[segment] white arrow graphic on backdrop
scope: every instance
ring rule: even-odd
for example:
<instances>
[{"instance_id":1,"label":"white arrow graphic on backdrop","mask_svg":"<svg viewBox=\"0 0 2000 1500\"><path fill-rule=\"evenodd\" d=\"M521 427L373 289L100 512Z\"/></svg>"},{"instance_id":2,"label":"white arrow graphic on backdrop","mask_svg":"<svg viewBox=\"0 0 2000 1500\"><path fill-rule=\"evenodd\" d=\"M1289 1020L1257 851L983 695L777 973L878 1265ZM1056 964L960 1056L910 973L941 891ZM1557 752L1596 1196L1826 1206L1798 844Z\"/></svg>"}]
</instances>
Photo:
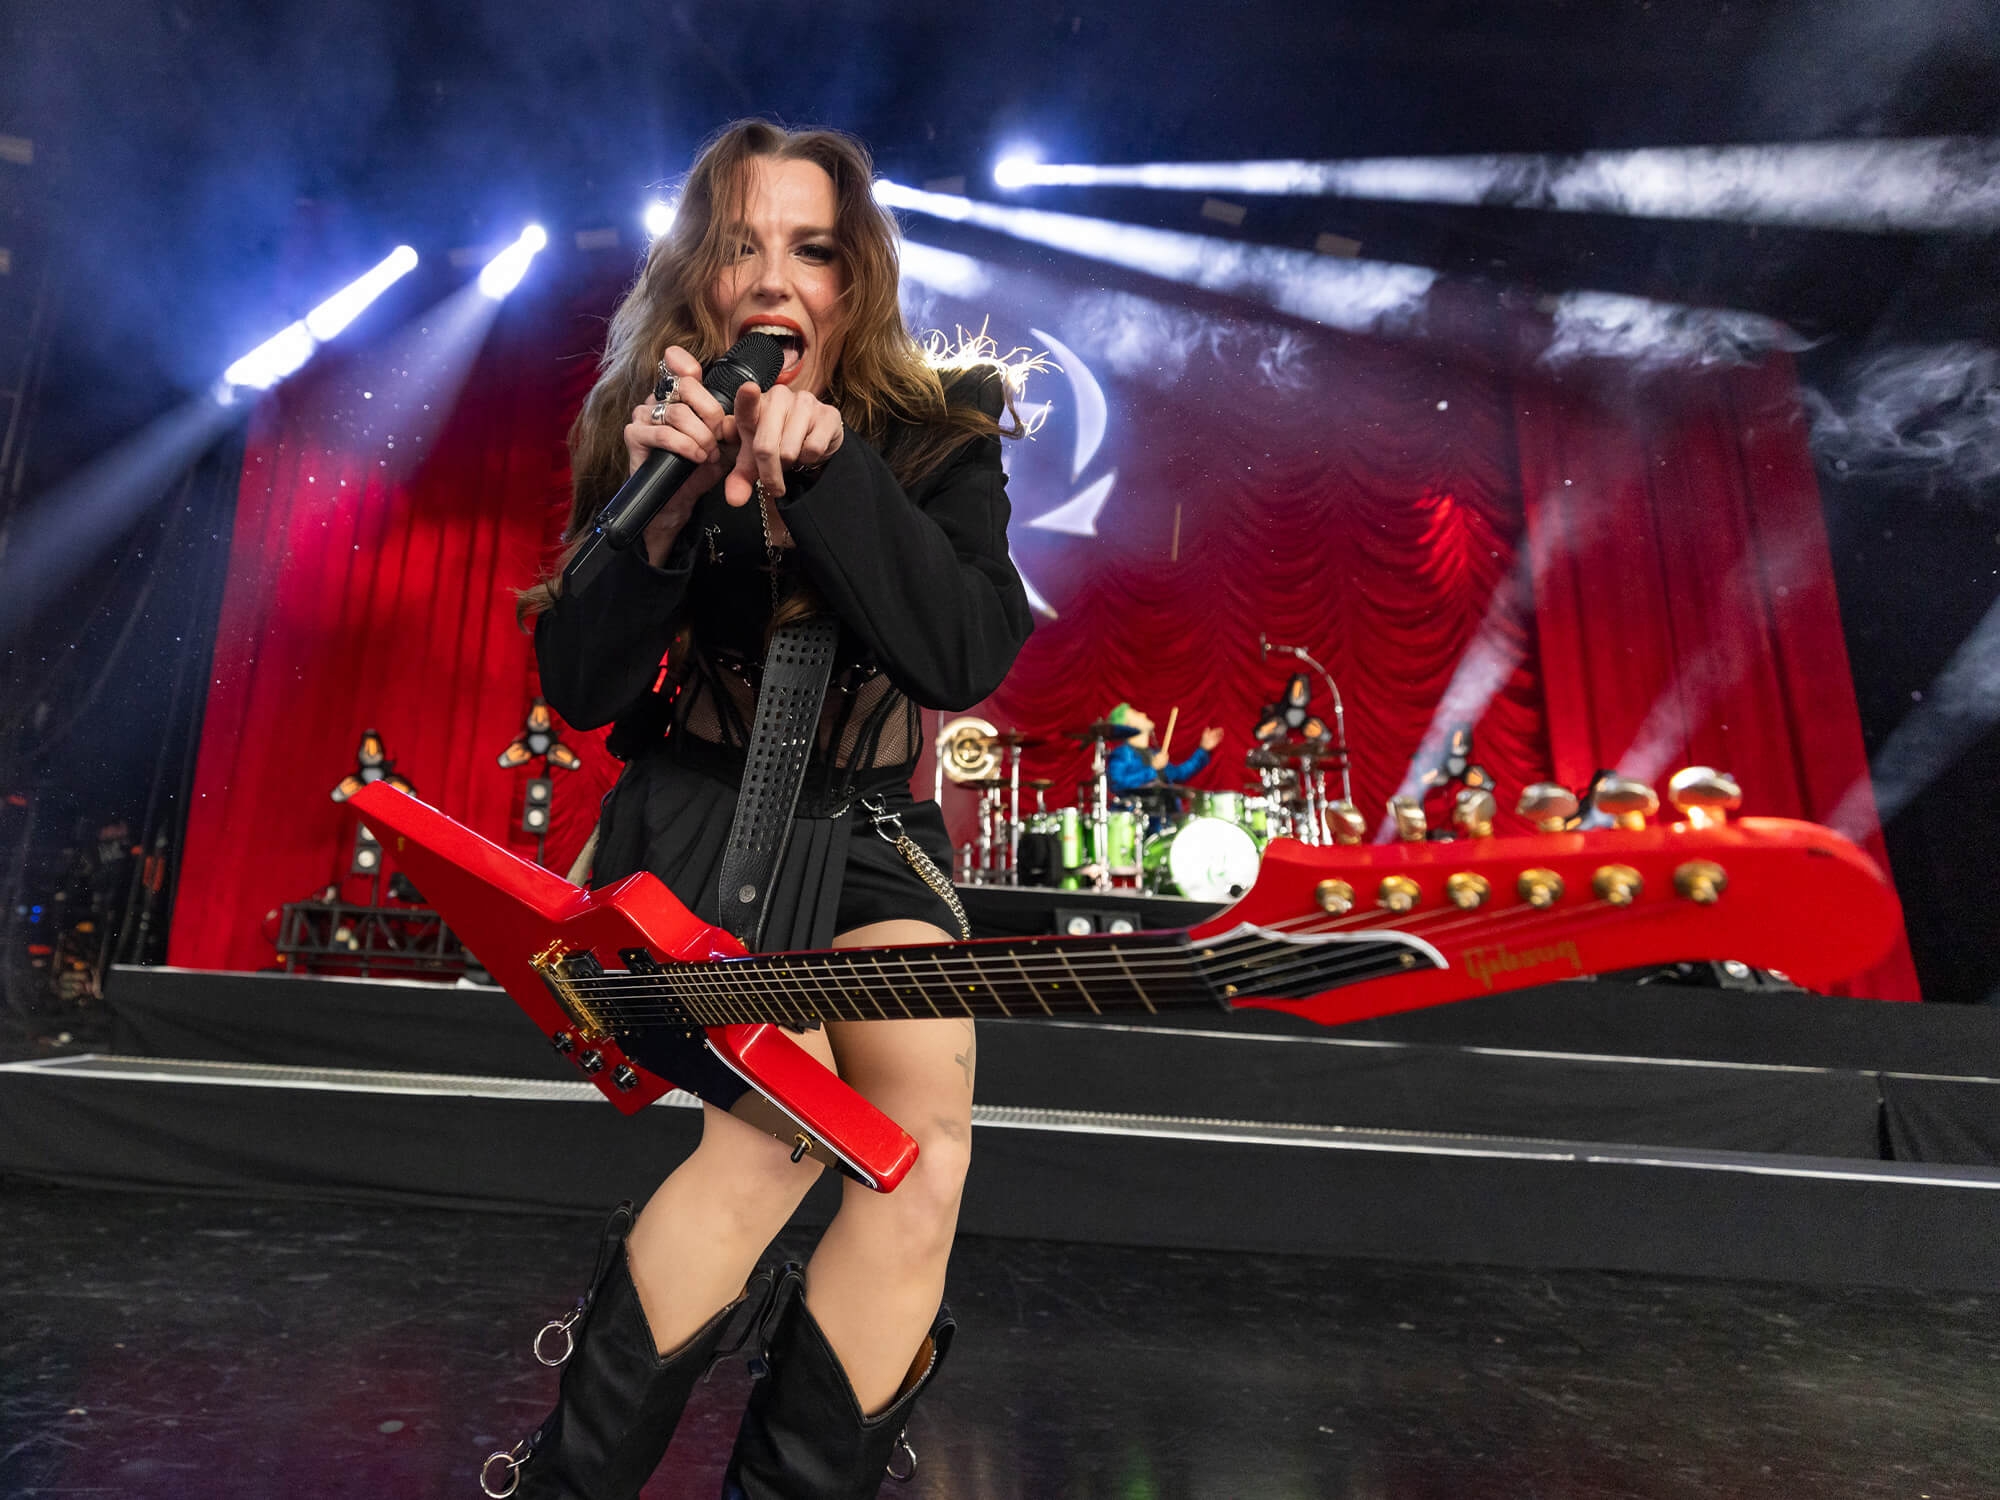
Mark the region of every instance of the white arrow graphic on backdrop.
<instances>
[{"instance_id":1,"label":"white arrow graphic on backdrop","mask_svg":"<svg viewBox=\"0 0 2000 1500\"><path fill-rule=\"evenodd\" d=\"M1080 479L1101 446L1109 423L1106 396L1085 361L1062 341L1041 328L1029 330L1055 357L1068 378L1076 416L1075 448L1070 478L1072 483ZM1096 537L1096 520L1113 490L1116 470L1101 475L1063 503L1027 522L1030 527L1080 537ZM1015 562L1032 608L1053 618L1057 612L1036 589L1016 557ZM1040 420L1052 403L1020 407L1023 421Z\"/></svg>"}]
</instances>

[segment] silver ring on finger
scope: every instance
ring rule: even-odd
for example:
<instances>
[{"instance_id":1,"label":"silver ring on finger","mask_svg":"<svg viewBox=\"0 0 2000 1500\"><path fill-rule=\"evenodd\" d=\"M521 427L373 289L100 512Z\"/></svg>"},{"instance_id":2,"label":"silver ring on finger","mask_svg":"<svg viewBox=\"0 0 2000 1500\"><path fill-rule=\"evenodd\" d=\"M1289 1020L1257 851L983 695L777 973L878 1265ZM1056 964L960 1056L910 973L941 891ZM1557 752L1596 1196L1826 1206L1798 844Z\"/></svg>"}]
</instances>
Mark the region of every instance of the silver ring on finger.
<instances>
[{"instance_id":1,"label":"silver ring on finger","mask_svg":"<svg viewBox=\"0 0 2000 1500\"><path fill-rule=\"evenodd\" d=\"M677 399L678 376L670 372L664 359L658 365L653 395L656 402L670 404Z\"/></svg>"},{"instance_id":2,"label":"silver ring on finger","mask_svg":"<svg viewBox=\"0 0 2000 1500\"><path fill-rule=\"evenodd\" d=\"M654 405L649 415L651 425L665 425L668 402L662 401Z\"/></svg>"}]
</instances>

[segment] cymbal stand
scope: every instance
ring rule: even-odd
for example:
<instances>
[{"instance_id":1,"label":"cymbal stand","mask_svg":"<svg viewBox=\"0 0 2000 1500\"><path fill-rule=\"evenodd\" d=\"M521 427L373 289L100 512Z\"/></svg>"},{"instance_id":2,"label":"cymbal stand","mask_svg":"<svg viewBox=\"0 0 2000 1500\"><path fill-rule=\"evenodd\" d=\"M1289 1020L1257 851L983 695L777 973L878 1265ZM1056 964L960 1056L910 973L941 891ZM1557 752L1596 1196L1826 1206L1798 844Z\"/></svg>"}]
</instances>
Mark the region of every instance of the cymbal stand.
<instances>
[{"instance_id":1,"label":"cymbal stand","mask_svg":"<svg viewBox=\"0 0 2000 1500\"><path fill-rule=\"evenodd\" d=\"M1019 885L1019 843L1022 827L1020 812L1020 764L1023 746L1010 743L1004 747L1008 756L1008 813L1006 850L1006 884Z\"/></svg>"},{"instance_id":2,"label":"cymbal stand","mask_svg":"<svg viewBox=\"0 0 2000 1500\"><path fill-rule=\"evenodd\" d=\"M1092 776L1093 802L1091 813L1094 843L1093 851L1095 870L1092 887L1096 891L1109 891L1112 887L1109 854L1110 821L1108 769L1108 743L1102 739L1095 739L1092 745Z\"/></svg>"},{"instance_id":3,"label":"cymbal stand","mask_svg":"<svg viewBox=\"0 0 2000 1500\"><path fill-rule=\"evenodd\" d=\"M1335 737L1342 790L1342 800L1352 803L1348 747L1345 735L1344 703L1336 683L1328 670L1302 647L1268 642L1260 632L1260 655L1270 652L1289 654L1317 671L1327 686L1334 708ZM1325 799L1321 788L1321 803Z\"/></svg>"},{"instance_id":4,"label":"cymbal stand","mask_svg":"<svg viewBox=\"0 0 2000 1500\"><path fill-rule=\"evenodd\" d=\"M975 883L983 885L993 883L997 864L997 824L999 820L999 789L988 782L979 785L978 848L975 870Z\"/></svg>"},{"instance_id":5,"label":"cymbal stand","mask_svg":"<svg viewBox=\"0 0 2000 1500\"><path fill-rule=\"evenodd\" d=\"M1326 803L1324 778L1319 769L1319 757L1309 755L1298 757L1298 779L1303 808L1302 821L1304 825L1296 836L1310 847L1333 843L1325 817Z\"/></svg>"}]
</instances>

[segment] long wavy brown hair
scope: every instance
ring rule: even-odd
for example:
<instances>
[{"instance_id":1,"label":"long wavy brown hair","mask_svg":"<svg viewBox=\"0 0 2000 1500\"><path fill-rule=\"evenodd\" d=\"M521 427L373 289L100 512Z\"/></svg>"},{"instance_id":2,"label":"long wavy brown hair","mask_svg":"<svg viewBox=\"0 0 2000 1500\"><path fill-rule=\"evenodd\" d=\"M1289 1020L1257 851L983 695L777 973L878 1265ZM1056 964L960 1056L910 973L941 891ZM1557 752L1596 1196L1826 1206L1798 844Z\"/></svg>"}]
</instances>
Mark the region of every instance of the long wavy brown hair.
<instances>
[{"instance_id":1,"label":"long wavy brown hair","mask_svg":"<svg viewBox=\"0 0 2000 1500\"><path fill-rule=\"evenodd\" d=\"M705 364L729 344L708 297L736 248L730 228L741 216L749 161L760 157L813 162L831 177L837 206L833 235L846 282L842 297L845 343L822 398L837 408L847 429L876 444L906 489L971 438L1003 431L998 422L974 405L946 400L946 378L977 363L1005 364L984 338L921 345L906 327L899 305L898 228L872 193L873 163L864 144L843 132L821 129L792 131L758 118L726 125L703 147L685 181L672 227L651 244L641 271L610 320L598 377L569 432L573 493L562 551L552 571L520 595L518 615L525 622L554 603L563 567L582 543L594 515L628 478L623 429L633 408L651 394L657 362L667 346L677 344ZM1013 413L1011 380L1006 393L1007 411Z\"/></svg>"}]
</instances>

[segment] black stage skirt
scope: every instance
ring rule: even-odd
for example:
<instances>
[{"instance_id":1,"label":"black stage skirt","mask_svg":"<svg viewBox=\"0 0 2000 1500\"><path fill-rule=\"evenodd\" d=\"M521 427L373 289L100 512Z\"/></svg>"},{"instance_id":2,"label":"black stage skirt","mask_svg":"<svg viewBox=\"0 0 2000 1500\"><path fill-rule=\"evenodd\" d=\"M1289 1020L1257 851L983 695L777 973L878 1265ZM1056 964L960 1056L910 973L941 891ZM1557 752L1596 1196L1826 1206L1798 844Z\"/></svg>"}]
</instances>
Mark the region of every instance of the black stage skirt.
<instances>
[{"instance_id":1,"label":"black stage skirt","mask_svg":"<svg viewBox=\"0 0 2000 1500\"><path fill-rule=\"evenodd\" d=\"M895 848L872 827L858 805L865 796L900 814L904 829L946 873L954 862L941 812L935 802L912 800L908 765L857 775L851 801L838 817L810 804L795 820L784 858L771 885L763 948L771 952L827 948L836 934L884 920L920 920L953 934L958 931L956 916ZM655 874L702 921L719 926L719 876L735 813L743 765L741 753L681 738L631 761L607 796L590 885L597 889L642 870ZM697 1043L688 1043L684 1060L662 1057L671 1082L726 1110L748 1086Z\"/></svg>"}]
</instances>

